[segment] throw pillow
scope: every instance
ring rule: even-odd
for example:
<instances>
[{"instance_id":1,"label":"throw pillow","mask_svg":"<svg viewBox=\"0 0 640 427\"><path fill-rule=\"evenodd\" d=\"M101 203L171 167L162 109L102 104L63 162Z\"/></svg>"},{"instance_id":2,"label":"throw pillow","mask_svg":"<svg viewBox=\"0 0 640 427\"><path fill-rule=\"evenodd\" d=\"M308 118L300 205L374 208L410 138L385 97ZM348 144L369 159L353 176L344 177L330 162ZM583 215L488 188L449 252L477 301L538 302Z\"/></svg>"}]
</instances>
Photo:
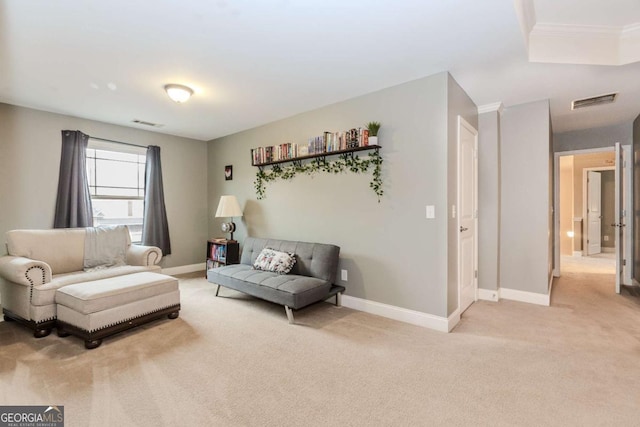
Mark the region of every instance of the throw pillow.
<instances>
[{"instance_id":1,"label":"throw pillow","mask_svg":"<svg viewBox=\"0 0 640 427\"><path fill-rule=\"evenodd\" d=\"M270 248L264 248L260 253L254 263L253 269L274 272L280 274L288 274L296 263L296 258L294 253L281 252Z\"/></svg>"}]
</instances>

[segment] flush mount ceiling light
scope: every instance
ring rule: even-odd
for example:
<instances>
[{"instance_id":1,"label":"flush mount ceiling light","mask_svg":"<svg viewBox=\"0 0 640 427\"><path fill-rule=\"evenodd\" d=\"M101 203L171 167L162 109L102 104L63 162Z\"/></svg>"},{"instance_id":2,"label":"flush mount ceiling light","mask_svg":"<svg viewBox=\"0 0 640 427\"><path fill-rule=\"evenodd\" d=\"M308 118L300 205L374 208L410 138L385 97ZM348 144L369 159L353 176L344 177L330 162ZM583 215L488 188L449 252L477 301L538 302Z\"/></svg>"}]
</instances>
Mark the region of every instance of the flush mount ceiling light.
<instances>
[{"instance_id":1,"label":"flush mount ceiling light","mask_svg":"<svg viewBox=\"0 0 640 427\"><path fill-rule=\"evenodd\" d=\"M164 88L168 95L174 102L179 103L184 103L190 98L193 93L192 89L186 86L177 84L168 84L164 86Z\"/></svg>"}]
</instances>

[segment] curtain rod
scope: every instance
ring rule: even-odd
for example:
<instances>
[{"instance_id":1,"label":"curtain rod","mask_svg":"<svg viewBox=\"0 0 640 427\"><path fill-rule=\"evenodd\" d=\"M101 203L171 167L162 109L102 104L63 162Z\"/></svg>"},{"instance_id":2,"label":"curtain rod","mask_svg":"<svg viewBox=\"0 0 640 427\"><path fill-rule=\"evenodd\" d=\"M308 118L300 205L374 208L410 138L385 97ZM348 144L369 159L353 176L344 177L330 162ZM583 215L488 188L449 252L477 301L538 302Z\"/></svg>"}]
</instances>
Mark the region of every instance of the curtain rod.
<instances>
[{"instance_id":1,"label":"curtain rod","mask_svg":"<svg viewBox=\"0 0 640 427\"><path fill-rule=\"evenodd\" d=\"M101 141L114 143L126 145L135 147L144 148L148 148L148 146L139 145L125 142L118 141L107 139L102 138L98 137L89 136L90 139L98 140Z\"/></svg>"}]
</instances>

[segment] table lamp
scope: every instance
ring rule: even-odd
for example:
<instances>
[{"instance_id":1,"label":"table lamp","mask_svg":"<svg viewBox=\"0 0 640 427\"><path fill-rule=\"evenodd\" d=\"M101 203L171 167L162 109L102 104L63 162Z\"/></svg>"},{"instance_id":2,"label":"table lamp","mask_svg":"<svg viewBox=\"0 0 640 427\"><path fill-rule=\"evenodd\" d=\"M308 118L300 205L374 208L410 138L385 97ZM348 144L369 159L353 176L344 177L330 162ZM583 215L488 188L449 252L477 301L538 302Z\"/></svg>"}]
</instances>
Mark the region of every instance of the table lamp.
<instances>
[{"instance_id":1,"label":"table lamp","mask_svg":"<svg viewBox=\"0 0 640 427\"><path fill-rule=\"evenodd\" d=\"M224 233L230 232L230 240L233 240L233 233L236 229L236 225L233 221L233 217L242 217L243 213L235 196L231 195L223 195L220 199L215 216L216 218L223 217L231 218L229 222L223 222L221 228Z\"/></svg>"}]
</instances>

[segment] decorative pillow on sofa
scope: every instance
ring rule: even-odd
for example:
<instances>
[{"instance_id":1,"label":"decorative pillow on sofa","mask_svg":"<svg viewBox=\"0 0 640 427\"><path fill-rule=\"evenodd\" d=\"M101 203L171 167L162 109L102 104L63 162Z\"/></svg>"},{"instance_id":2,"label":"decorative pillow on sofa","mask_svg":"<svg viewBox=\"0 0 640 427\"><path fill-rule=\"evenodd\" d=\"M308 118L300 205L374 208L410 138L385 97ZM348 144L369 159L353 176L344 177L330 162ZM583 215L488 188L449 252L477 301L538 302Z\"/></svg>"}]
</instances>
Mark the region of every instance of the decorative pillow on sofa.
<instances>
[{"instance_id":1,"label":"decorative pillow on sofa","mask_svg":"<svg viewBox=\"0 0 640 427\"><path fill-rule=\"evenodd\" d=\"M290 272L296 262L295 254L293 253L282 252L269 248L264 248L260 253L254 263L253 269L274 272L280 274L286 274Z\"/></svg>"}]
</instances>

